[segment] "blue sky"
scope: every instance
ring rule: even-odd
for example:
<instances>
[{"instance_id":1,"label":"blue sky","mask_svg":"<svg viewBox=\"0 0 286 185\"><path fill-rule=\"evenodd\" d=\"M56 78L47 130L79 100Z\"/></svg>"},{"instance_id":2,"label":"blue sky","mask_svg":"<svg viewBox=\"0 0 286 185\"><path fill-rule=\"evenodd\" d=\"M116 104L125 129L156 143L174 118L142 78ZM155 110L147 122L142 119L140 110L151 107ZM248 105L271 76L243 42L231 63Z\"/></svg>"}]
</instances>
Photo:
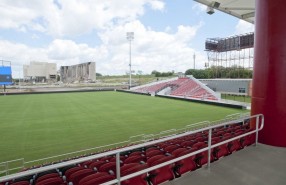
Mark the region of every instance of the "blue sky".
<instances>
[{"instance_id":1,"label":"blue sky","mask_svg":"<svg viewBox=\"0 0 286 185\"><path fill-rule=\"evenodd\" d=\"M62 65L72 65L95 60L97 72L104 74L124 74L128 71L129 57L129 49L126 37L126 32L133 31L136 37L132 43L132 62L134 71L142 71L149 74L152 70L183 72L192 67L192 55L196 52L196 68L202 68L207 59L204 49L204 42L206 38L219 37L224 37L253 31L253 25L217 11L212 15L206 14L204 6L190 0L138 0L134 1L118 0L40 0L0 0L0 59L12 61L13 77L22 76L22 66L32 61L55 62L58 68Z\"/></svg>"}]
</instances>

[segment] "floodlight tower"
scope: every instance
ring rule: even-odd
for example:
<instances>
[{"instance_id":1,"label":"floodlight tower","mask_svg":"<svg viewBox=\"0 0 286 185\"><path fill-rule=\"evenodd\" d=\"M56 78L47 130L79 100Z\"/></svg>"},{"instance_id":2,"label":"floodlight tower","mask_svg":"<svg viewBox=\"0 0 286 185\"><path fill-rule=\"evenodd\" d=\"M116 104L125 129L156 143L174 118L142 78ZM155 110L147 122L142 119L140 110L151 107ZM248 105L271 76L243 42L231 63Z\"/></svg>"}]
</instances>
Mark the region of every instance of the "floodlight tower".
<instances>
[{"instance_id":1,"label":"floodlight tower","mask_svg":"<svg viewBox=\"0 0 286 185\"><path fill-rule=\"evenodd\" d=\"M129 90L131 87L131 43L134 38L134 32L127 32L127 37L126 37L129 42L129 66L130 70L129 77Z\"/></svg>"}]
</instances>

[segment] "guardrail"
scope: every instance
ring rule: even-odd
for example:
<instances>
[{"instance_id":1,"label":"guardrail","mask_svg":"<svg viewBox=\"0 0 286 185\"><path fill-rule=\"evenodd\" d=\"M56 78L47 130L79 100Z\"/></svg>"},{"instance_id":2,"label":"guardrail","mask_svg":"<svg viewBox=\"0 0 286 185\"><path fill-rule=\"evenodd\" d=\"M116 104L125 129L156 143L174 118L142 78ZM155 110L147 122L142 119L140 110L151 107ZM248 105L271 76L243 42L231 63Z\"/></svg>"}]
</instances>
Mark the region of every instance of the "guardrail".
<instances>
[{"instance_id":1,"label":"guardrail","mask_svg":"<svg viewBox=\"0 0 286 185\"><path fill-rule=\"evenodd\" d=\"M24 158L19 158L21 159L17 159L3 162L0 163L0 175L5 174L5 175L9 175L11 171L22 169L24 168ZM1 167L3 167L2 171L1 168ZM17 164L20 163L20 165Z\"/></svg>"},{"instance_id":2,"label":"guardrail","mask_svg":"<svg viewBox=\"0 0 286 185\"><path fill-rule=\"evenodd\" d=\"M258 133L264 126L264 116L261 114L258 115L248 116L216 125L212 125L205 128L202 128L195 131L190 131L180 134L169 137L156 140L119 149L91 156L81 158L56 164L43 167L22 172L17 173L12 175L8 175L0 178L0 182L4 182L7 181L24 176L32 175L41 172L54 169L63 167L69 165L81 163L85 161L91 160L111 155L116 155L116 179L103 184L106 185L110 185L116 183L120 185L121 181L123 181L131 178L151 171L159 168L173 163L189 157L208 150L208 167L210 167L210 159L211 149L218 146L229 142L246 136L255 133L256 137L255 144L257 144L258 138ZM152 167L143 170L123 177L121 177L120 172L120 153L121 153L144 147L173 139L179 138L191 134L202 132L203 131L209 131L208 140L208 147L199 150L186 155ZM241 122L245 120L250 120L255 118L256 129L241 135L218 143L213 145L211 143L212 129Z\"/></svg>"}]
</instances>

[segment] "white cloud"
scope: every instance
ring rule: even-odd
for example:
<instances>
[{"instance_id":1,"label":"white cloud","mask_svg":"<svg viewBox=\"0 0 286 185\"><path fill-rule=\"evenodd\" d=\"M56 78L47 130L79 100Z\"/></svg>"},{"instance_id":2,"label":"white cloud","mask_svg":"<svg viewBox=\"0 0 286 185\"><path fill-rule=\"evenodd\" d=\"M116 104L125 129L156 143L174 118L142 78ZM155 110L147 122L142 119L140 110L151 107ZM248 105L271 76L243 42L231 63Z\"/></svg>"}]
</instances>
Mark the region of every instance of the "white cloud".
<instances>
[{"instance_id":1,"label":"white cloud","mask_svg":"<svg viewBox=\"0 0 286 185\"><path fill-rule=\"evenodd\" d=\"M207 6L199 3L197 3L193 5L192 8L195 12L196 10L196 14L205 13L206 13Z\"/></svg>"},{"instance_id":2,"label":"white cloud","mask_svg":"<svg viewBox=\"0 0 286 185\"><path fill-rule=\"evenodd\" d=\"M164 2L157 0L152 0L154 1L150 1L151 8L155 10L161 10L162 11L163 10L165 6Z\"/></svg>"},{"instance_id":3,"label":"white cloud","mask_svg":"<svg viewBox=\"0 0 286 185\"><path fill-rule=\"evenodd\" d=\"M144 14L144 4L150 4L152 9L162 11L164 8L164 2L159 0L144 0L128 1L128 3L124 0L87 0L83 1L79 0L59 0L55 4L53 0L12 0L14 1L6 0L2 0L0 3L0 28L8 28L19 29L24 26L29 29L50 34L56 37L75 35L79 35L91 32L94 29L105 29L112 26L134 20L139 16Z\"/></svg>"},{"instance_id":4,"label":"white cloud","mask_svg":"<svg viewBox=\"0 0 286 185\"><path fill-rule=\"evenodd\" d=\"M0 41L0 56L11 61L16 70L18 70L17 66L29 63L31 61L42 61L55 62L58 64L58 68L63 65L71 65L89 61L95 61L98 73L109 74L123 74L128 71L129 59L129 44L126 38L126 32L134 30L135 38L132 42L132 68L137 71L140 70L145 73L149 73L153 70L164 71L170 71L174 70L183 72L193 66L193 53L196 53L196 64L197 68L202 68L205 61L205 55L189 47L190 43L201 25L189 26L185 26L181 25L177 27L177 31L174 33L157 32L145 27L140 21L133 21L123 25L119 25L100 33L100 37L103 43L96 47L91 47L86 44L78 43L71 40L55 39L44 48L35 48L27 46L23 44L13 43L9 41Z\"/></svg>"},{"instance_id":5,"label":"white cloud","mask_svg":"<svg viewBox=\"0 0 286 185\"><path fill-rule=\"evenodd\" d=\"M243 20L240 19L235 27L235 34L243 34L245 33L254 32L254 24L252 24Z\"/></svg>"},{"instance_id":6,"label":"white cloud","mask_svg":"<svg viewBox=\"0 0 286 185\"><path fill-rule=\"evenodd\" d=\"M129 59L129 44L126 38L126 33L131 31L135 33L135 38L132 42L132 68L137 71L140 70L145 73L149 73L153 70L164 71L170 71L174 70L183 72L188 69L193 67L193 54L196 53L196 68L202 68L206 60L205 54L197 51L190 47L192 40L202 25L201 21L198 25L180 25L176 28L167 27L165 32L155 31L141 23L137 18L144 13L144 5L150 5L153 10L163 11L165 7L164 1L158 0L138 0L134 1L112 0L85 0L84 2L79 0L58 0L56 5L52 0L2 0L0 3L0 29L13 29L25 31L33 31L31 35L31 39L38 39L38 35L42 33L48 34L53 36L52 40L44 46L38 48L5 40L0 40L0 55L3 59L12 61L13 70L16 70L14 74L19 74L22 64L27 64L31 61L40 61L53 62L57 63L58 67L65 65L71 65L89 61L96 61L97 72L105 74L123 74L128 71ZM95 47L91 47L83 43L78 43L72 40L66 38L73 38L68 36L81 35L92 31L96 31L102 43ZM12 10L18 13L9 12ZM65 39L61 36L66 36Z\"/></svg>"}]
</instances>

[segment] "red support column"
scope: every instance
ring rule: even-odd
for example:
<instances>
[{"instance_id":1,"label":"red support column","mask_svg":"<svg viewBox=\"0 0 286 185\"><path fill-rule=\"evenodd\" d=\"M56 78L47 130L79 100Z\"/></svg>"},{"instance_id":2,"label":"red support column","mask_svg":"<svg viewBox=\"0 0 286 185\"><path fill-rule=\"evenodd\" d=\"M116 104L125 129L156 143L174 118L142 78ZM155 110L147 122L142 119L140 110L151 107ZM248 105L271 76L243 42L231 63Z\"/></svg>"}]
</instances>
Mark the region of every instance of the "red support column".
<instances>
[{"instance_id":1,"label":"red support column","mask_svg":"<svg viewBox=\"0 0 286 185\"><path fill-rule=\"evenodd\" d=\"M255 29L254 70L253 81L252 104L251 114L257 114L262 113L265 117L265 127L259 134L259 142L275 146L286 147L286 7L285 0L256 0L256 14Z\"/></svg>"}]
</instances>

